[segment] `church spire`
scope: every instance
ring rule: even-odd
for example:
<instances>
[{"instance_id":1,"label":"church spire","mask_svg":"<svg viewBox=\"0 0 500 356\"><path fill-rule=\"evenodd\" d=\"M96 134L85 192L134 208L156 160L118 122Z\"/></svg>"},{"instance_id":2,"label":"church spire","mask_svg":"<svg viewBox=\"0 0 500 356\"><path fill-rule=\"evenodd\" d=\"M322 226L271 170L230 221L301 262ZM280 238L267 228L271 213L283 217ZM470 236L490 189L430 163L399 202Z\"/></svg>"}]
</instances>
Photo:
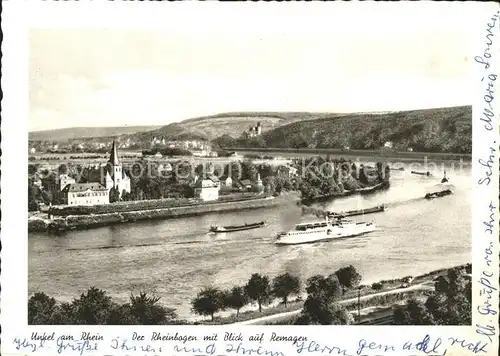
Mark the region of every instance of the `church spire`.
<instances>
[{"instance_id":1,"label":"church spire","mask_svg":"<svg viewBox=\"0 0 500 356\"><path fill-rule=\"evenodd\" d=\"M113 140L112 148L109 162L113 165L119 165L119 161L117 152L115 140Z\"/></svg>"}]
</instances>

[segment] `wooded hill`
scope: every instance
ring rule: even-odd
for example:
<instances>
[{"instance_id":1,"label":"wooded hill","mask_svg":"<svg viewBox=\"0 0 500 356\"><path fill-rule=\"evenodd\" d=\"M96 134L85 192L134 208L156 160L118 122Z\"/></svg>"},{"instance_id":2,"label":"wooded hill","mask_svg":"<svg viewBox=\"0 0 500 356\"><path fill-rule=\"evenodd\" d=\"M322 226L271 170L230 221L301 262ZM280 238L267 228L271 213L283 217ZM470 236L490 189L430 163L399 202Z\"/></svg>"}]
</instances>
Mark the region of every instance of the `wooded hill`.
<instances>
[{"instance_id":1,"label":"wooded hill","mask_svg":"<svg viewBox=\"0 0 500 356\"><path fill-rule=\"evenodd\" d=\"M413 149L414 151L433 152L472 153L472 106L467 106L419 110L375 114L354 114L316 119L297 122L282 126L265 133L259 138L250 138L243 137L233 140L227 136L218 138L215 142L224 147L261 147L284 148L300 148L379 149L383 147L386 142L393 142L393 149L402 150Z\"/></svg>"}]
</instances>

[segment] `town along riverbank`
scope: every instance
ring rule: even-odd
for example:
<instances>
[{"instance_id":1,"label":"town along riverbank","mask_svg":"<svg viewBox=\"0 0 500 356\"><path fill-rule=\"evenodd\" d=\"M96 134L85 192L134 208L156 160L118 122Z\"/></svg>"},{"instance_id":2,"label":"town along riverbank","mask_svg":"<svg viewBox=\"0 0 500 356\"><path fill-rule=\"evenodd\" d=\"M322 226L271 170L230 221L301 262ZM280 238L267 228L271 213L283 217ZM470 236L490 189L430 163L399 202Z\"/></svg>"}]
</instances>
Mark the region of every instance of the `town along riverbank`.
<instances>
[{"instance_id":1,"label":"town along riverbank","mask_svg":"<svg viewBox=\"0 0 500 356\"><path fill-rule=\"evenodd\" d=\"M141 220L163 219L194 216L211 213L263 208L271 207L279 203L282 199L277 198L270 196L255 196L255 197L238 200L225 201L203 202L195 203L177 206L144 209L140 209L138 205L137 210L124 209L124 204L114 206L113 204L105 205L102 213L93 213L92 207L81 207L83 209L70 209L79 207L64 207L53 209L49 212L53 217L33 216L28 219L28 232L58 231L93 228L107 225L133 222ZM157 206L162 206L159 202Z\"/></svg>"}]
</instances>

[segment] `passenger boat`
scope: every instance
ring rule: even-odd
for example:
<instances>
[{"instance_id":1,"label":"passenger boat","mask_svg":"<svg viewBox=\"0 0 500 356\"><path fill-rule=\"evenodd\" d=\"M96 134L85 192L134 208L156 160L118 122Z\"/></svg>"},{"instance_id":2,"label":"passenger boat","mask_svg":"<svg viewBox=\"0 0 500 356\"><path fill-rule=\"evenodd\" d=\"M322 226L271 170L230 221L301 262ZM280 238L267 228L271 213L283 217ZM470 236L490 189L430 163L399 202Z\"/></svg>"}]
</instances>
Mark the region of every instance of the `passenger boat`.
<instances>
[{"instance_id":1,"label":"passenger boat","mask_svg":"<svg viewBox=\"0 0 500 356\"><path fill-rule=\"evenodd\" d=\"M290 245L311 243L361 235L367 233L374 231L376 228L375 224L371 222L358 222L342 219L335 219L331 221L326 217L324 221L309 222L297 224L294 229L288 232L279 234L276 239L275 244L282 245Z\"/></svg>"},{"instance_id":2,"label":"passenger boat","mask_svg":"<svg viewBox=\"0 0 500 356\"><path fill-rule=\"evenodd\" d=\"M240 225L228 226L211 226L210 229L211 232L229 232L245 230L259 228L264 226L265 225L265 221L261 221L261 222L249 224Z\"/></svg>"}]
</instances>

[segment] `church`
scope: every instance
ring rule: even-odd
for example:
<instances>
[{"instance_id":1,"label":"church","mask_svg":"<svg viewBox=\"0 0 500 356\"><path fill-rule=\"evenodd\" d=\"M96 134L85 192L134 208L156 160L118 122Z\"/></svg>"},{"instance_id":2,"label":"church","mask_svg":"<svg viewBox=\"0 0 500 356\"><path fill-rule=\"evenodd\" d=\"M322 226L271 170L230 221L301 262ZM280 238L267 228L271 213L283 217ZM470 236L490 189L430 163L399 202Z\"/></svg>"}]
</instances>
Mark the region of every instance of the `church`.
<instances>
[{"instance_id":1,"label":"church","mask_svg":"<svg viewBox=\"0 0 500 356\"><path fill-rule=\"evenodd\" d=\"M89 182L97 182L103 185L109 192L113 187L117 189L121 196L124 191L130 194L131 190L131 186L130 179L124 171L118 156L116 143L113 140L112 148L109 161L98 169L92 170L89 174Z\"/></svg>"}]
</instances>

